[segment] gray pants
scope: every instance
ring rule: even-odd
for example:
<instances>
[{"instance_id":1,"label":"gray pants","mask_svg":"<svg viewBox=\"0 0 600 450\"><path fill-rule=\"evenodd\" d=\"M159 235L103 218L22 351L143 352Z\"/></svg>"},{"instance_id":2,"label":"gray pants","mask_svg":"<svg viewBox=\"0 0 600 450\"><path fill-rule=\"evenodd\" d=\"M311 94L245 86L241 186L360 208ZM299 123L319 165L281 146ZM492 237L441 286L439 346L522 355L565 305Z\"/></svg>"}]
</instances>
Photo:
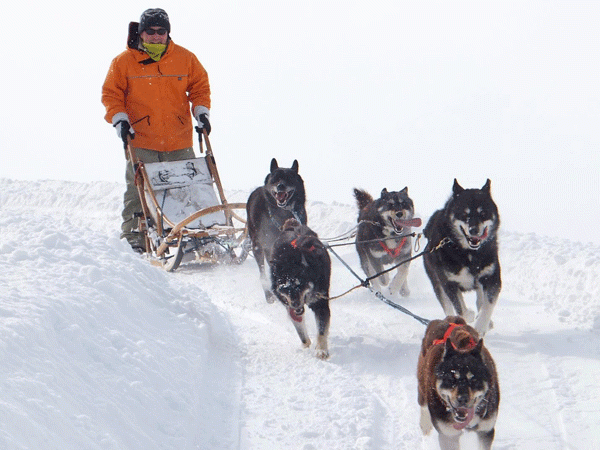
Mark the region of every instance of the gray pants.
<instances>
[{"instance_id":1,"label":"gray pants","mask_svg":"<svg viewBox=\"0 0 600 450\"><path fill-rule=\"evenodd\" d=\"M121 239L125 238L133 248L145 248L144 237L138 232L138 218L134 215L142 213L142 208L134 178L135 174L131 163L127 160L126 173L126 190L124 195L122 216L123 220L121 228ZM134 148L135 154L137 159L145 163L183 160L195 158L194 152L192 147L169 152L163 152L145 149Z\"/></svg>"}]
</instances>

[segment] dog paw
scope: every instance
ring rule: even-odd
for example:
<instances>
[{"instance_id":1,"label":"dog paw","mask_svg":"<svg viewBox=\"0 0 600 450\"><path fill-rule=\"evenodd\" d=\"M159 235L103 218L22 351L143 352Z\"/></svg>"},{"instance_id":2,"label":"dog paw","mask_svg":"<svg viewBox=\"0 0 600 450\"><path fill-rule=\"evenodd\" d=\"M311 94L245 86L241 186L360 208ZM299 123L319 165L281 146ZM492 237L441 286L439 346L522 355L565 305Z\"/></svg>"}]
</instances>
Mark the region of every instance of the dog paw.
<instances>
[{"instance_id":1,"label":"dog paw","mask_svg":"<svg viewBox=\"0 0 600 450\"><path fill-rule=\"evenodd\" d=\"M389 299L399 299L401 294L397 291L392 290L391 288L383 286L381 289L377 290L385 297Z\"/></svg>"},{"instance_id":2,"label":"dog paw","mask_svg":"<svg viewBox=\"0 0 600 450\"><path fill-rule=\"evenodd\" d=\"M330 356L329 351L326 349L317 349L316 352L316 357L319 359L323 360L327 360Z\"/></svg>"},{"instance_id":3,"label":"dog paw","mask_svg":"<svg viewBox=\"0 0 600 450\"><path fill-rule=\"evenodd\" d=\"M477 321L474 326L474 327L481 336L483 336L493 328L493 321L490 320L487 325L479 324Z\"/></svg>"},{"instance_id":4,"label":"dog paw","mask_svg":"<svg viewBox=\"0 0 600 450\"><path fill-rule=\"evenodd\" d=\"M421 429L424 435L429 435L433 428L433 426L430 413L427 407L421 407L420 426Z\"/></svg>"},{"instance_id":5,"label":"dog paw","mask_svg":"<svg viewBox=\"0 0 600 450\"><path fill-rule=\"evenodd\" d=\"M468 324L469 323L473 322L475 319L475 315L474 311L466 308L462 315L462 316Z\"/></svg>"},{"instance_id":6,"label":"dog paw","mask_svg":"<svg viewBox=\"0 0 600 450\"><path fill-rule=\"evenodd\" d=\"M407 286L403 286L400 290L400 294L402 297L406 297L410 296L410 291Z\"/></svg>"}]
</instances>

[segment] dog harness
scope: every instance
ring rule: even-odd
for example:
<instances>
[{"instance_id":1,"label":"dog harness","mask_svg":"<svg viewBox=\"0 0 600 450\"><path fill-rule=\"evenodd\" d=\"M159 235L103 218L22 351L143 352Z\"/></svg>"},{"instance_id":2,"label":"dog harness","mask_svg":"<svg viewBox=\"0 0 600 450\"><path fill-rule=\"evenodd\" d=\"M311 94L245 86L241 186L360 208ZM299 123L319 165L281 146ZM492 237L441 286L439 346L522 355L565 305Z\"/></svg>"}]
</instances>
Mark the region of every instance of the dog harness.
<instances>
[{"instance_id":1,"label":"dog harness","mask_svg":"<svg viewBox=\"0 0 600 450\"><path fill-rule=\"evenodd\" d=\"M452 332L455 328L464 326L462 324L450 323L442 339L438 339L433 341L433 345L445 344L448 339L449 339ZM470 335L470 339L466 349L471 349L476 347L477 343L474 338ZM455 350L459 350L458 349L455 344L451 342Z\"/></svg>"},{"instance_id":2,"label":"dog harness","mask_svg":"<svg viewBox=\"0 0 600 450\"><path fill-rule=\"evenodd\" d=\"M290 244L293 248L298 249L299 249L299 247L297 241L298 238L296 238L290 242ZM302 248L302 249L307 251L310 252L314 251L317 248L313 245L310 246L312 247L306 248Z\"/></svg>"},{"instance_id":3,"label":"dog harness","mask_svg":"<svg viewBox=\"0 0 600 450\"><path fill-rule=\"evenodd\" d=\"M402 249L407 240L407 237L404 237L396 248L392 249L391 249L386 245L384 241L380 241L380 244L385 251L393 258L397 258L400 254L400 252Z\"/></svg>"}]
</instances>

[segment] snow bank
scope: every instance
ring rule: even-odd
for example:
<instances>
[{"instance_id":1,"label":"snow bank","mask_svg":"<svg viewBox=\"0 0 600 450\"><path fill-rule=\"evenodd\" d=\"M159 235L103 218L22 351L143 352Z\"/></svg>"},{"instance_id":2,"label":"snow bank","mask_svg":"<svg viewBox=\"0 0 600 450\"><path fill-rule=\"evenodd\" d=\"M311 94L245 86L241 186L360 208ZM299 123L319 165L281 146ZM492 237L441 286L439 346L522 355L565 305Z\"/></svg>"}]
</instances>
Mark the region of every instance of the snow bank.
<instances>
[{"instance_id":1,"label":"snow bank","mask_svg":"<svg viewBox=\"0 0 600 450\"><path fill-rule=\"evenodd\" d=\"M221 422L224 410L227 422L238 407L232 401L239 389L239 369L235 360L236 349L229 324L200 288L180 285L171 277L134 254L118 237L117 217L122 186L109 184L96 185L58 182L21 183L3 180L0 204L3 211L12 210L0 217L2 240L0 251L1 284L0 305L1 396L0 449L84 449L227 448L238 439L234 431L224 434ZM214 388L217 381L221 389L231 379L230 394Z\"/></svg>"}]
</instances>

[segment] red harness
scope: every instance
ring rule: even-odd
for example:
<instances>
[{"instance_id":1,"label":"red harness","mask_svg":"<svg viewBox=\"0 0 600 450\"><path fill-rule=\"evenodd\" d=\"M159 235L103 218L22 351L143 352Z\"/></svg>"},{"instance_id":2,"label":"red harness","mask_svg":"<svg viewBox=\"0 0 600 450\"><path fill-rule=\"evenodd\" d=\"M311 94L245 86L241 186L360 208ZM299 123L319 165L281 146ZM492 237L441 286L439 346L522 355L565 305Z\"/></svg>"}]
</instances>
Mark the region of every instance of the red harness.
<instances>
[{"instance_id":1,"label":"red harness","mask_svg":"<svg viewBox=\"0 0 600 450\"><path fill-rule=\"evenodd\" d=\"M396 248L392 249L391 249L386 245L384 241L380 241L380 244L385 251L393 258L397 258L400 254L400 252L405 243L406 243L407 237L404 237Z\"/></svg>"},{"instance_id":2,"label":"red harness","mask_svg":"<svg viewBox=\"0 0 600 450\"><path fill-rule=\"evenodd\" d=\"M438 339L433 341L433 345L445 344L448 339L449 339L452 332L455 328L464 326L462 324L450 323L450 324L445 333L443 339ZM470 336L469 344L467 345L466 349L471 349L477 346L477 343L474 338ZM451 343L454 349L458 350L455 344Z\"/></svg>"},{"instance_id":3,"label":"red harness","mask_svg":"<svg viewBox=\"0 0 600 450\"><path fill-rule=\"evenodd\" d=\"M297 239L299 238L296 238L290 242L290 244L293 248L297 249L299 248L298 246ZM315 250L316 248L314 245L310 245L312 246L308 248L303 248L309 252L311 252Z\"/></svg>"}]
</instances>

